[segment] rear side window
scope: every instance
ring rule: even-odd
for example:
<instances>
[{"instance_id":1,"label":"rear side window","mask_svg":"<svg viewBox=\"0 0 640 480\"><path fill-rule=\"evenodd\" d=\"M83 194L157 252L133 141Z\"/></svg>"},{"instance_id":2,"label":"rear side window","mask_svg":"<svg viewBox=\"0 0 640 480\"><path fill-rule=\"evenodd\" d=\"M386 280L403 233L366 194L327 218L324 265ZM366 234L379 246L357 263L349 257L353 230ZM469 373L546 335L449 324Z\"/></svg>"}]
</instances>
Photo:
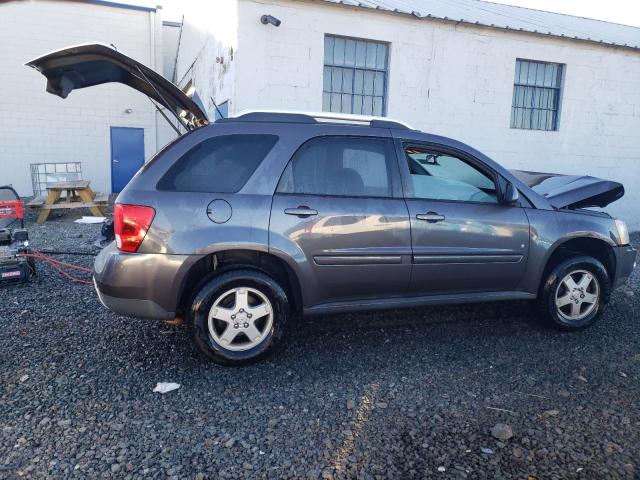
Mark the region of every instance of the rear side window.
<instances>
[{"instance_id":1,"label":"rear side window","mask_svg":"<svg viewBox=\"0 0 640 480\"><path fill-rule=\"evenodd\" d=\"M171 191L226 193L233 193L239 191L278 141L278 137L274 135L250 134L239 134L213 137L202 142L190 150L173 164L157 184L158 190Z\"/></svg>"},{"instance_id":2,"label":"rear side window","mask_svg":"<svg viewBox=\"0 0 640 480\"><path fill-rule=\"evenodd\" d=\"M330 137L321 137L309 141L298 150L283 173L278 189L280 193L347 196L392 197L392 181L389 168L393 153L393 146L389 140L376 138Z\"/></svg>"}]
</instances>

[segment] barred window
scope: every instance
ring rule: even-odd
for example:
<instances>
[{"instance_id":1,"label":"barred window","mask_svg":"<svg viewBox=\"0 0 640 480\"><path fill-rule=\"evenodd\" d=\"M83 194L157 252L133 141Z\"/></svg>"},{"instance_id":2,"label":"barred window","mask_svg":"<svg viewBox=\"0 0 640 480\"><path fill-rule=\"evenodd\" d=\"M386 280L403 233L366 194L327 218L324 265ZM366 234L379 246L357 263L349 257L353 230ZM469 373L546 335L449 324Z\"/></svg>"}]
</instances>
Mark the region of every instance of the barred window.
<instances>
[{"instance_id":1,"label":"barred window","mask_svg":"<svg viewBox=\"0 0 640 480\"><path fill-rule=\"evenodd\" d=\"M326 35L324 49L323 111L383 116L386 110L386 90L388 63L388 44L384 43Z\"/></svg>"},{"instance_id":2,"label":"barred window","mask_svg":"<svg viewBox=\"0 0 640 480\"><path fill-rule=\"evenodd\" d=\"M559 64L516 59L516 67L512 105L511 128L558 131L558 118L561 88L563 65Z\"/></svg>"}]
</instances>

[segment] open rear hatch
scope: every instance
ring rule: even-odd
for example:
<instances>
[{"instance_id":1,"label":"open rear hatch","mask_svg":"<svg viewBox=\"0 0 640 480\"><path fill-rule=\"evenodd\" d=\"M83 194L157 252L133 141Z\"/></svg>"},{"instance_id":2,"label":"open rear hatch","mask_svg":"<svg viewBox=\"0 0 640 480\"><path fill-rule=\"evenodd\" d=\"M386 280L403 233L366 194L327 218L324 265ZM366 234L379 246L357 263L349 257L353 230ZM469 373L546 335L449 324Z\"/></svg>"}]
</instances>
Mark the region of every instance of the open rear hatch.
<instances>
[{"instance_id":1,"label":"open rear hatch","mask_svg":"<svg viewBox=\"0 0 640 480\"><path fill-rule=\"evenodd\" d=\"M122 83L146 95L156 103L170 111L187 130L206 125L208 120L203 108L175 85L151 69L118 51L114 47L99 43L93 43L69 47L49 53L25 64L41 72L47 79L46 91L65 99L72 90L112 82Z\"/></svg>"},{"instance_id":2,"label":"open rear hatch","mask_svg":"<svg viewBox=\"0 0 640 480\"><path fill-rule=\"evenodd\" d=\"M513 170L510 172L529 186L537 193L546 198L554 208L572 208L604 207L624 196L624 186L617 182L589 176L576 176Z\"/></svg>"}]
</instances>

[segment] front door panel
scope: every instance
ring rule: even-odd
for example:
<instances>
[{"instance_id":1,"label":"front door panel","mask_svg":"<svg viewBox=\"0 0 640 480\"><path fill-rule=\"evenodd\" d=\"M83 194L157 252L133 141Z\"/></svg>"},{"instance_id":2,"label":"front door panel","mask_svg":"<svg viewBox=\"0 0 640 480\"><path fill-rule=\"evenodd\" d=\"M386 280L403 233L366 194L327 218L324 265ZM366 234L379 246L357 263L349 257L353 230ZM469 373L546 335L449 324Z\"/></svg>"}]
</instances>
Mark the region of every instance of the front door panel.
<instances>
[{"instance_id":1,"label":"front door panel","mask_svg":"<svg viewBox=\"0 0 640 480\"><path fill-rule=\"evenodd\" d=\"M286 194L275 194L273 202L270 226L270 248L282 252L296 259L302 276L301 281L305 307L336 301L402 296L407 289L411 268L411 242L409 221L404 200L389 198L360 198Z\"/></svg>"},{"instance_id":2,"label":"front door panel","mask_svg":"<svg viewBox=\"0 0 640 480\"><path fill-rule=\"evenodd\" d=\"M480 204L409 199L407 203L411 220L414 265L408 294L427 294L493 291L514 291L520 289L525 270L529 244L529 223L523 208L498 204Z\"/></svg>"}]
</instances>

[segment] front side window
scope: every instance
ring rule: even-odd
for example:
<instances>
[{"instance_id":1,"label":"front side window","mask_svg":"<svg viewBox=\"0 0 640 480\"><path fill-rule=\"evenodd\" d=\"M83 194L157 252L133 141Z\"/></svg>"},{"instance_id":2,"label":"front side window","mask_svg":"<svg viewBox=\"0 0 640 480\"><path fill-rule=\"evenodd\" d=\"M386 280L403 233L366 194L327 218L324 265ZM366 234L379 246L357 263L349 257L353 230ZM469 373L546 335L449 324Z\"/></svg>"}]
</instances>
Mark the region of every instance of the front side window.
<instances>
[{"instance_id":1,"label":"front side window","mask_svg":"<svg viewBox=\"0 0 640 480\"><path fill-rule=\"evenodd\" d=\"M381 116L385 115L386 105L386 88L388 65L388 44L379 42L326 35L324 47L323 102L323 111Z\"/></svg>"},{"instance_id":2,"label":"front side window","mask_svg":"<svg viewBox=\"0 0 640 480\"><path fill-rule=\"evenodd\" d=\"M233 193L239 191L244 185L276 143L279 137L273 135L250 134L214 136L202 142L190 150L172 165L157 184L157 189L168 191L200 192Z\"/></svg>"},{"instance_id":3,"label":"front side window","mask_svg":"<svg viewBox=\"0 0 640 480\"><path fill-rule=\"evenodd\" d=\"M521 129L545 130L552 131L558 130L559 111L563 65L561 64L523 60L517 59L516 66L512 104L511 127Z\"/></svg>"},{"instance_id":4,"label":"front side window","mask_svg":"<svg viewBox=\"0 0 640 480\"><path fill-rule=\"evenodd\" d=\"M392 181L389 168L393 153L392 143L387 139L340 137L321 137L309 141L298 150L289 163L284 172L277 190L281 193L365 197L392 197Z\"/></svg>"},{"instance_id":5,"label":"front side window","mask_svg":"<svg viewBox=\"0 0 640 480\"><path fill-rule=\"evenodd\" d=\"M410 174L410 179L414 198L425 199L489 203L498 203L496 187L493 179L464 160L449 154L442 153L418 146L406 146L405 154Z\"/></svg>"}]
</instances>

